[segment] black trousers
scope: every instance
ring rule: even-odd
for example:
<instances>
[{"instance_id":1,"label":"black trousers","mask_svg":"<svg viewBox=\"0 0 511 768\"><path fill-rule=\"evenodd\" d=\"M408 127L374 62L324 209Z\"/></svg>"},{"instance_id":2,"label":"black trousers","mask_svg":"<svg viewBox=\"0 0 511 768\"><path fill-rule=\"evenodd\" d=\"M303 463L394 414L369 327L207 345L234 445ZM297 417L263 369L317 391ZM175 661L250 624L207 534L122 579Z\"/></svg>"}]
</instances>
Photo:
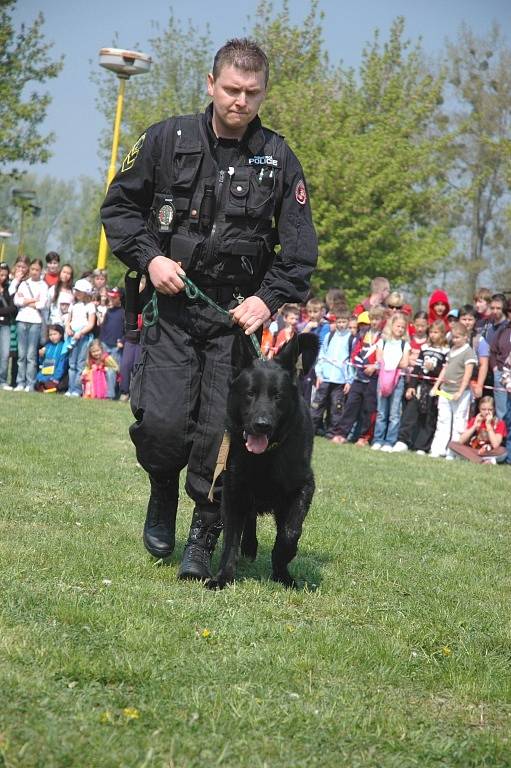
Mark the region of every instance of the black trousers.
<instances>
[{"instance_id":1,"label":"black trousers","mask_svg":"<svg viewBox=\"0 0 511 768\"><path fill-rule=\"evenodd\" d=\"M214 509L220 503L221 481L216 482L213 508L208 497L219 448L224 434L227 392L232 378L232 356L234 339L240 336L239 328L231 325L230 320L203 302L191 302L184 294L165 296L158 294L159 320L155 326L144 329L141 358L133 377L131 388L131 408L136 421L130 428L130 436L136 448L138 462L158 483L176 479L183 468L187 466L186 491L198 506Z\"/></svg>"},{"instance_id":2,"label":"black trousers","mask_svg":"<svg viewBox=\"0 0 511 768\"><path fill-rule=\"evenodd\" d=\"M338 434L338 430L343 412L343 406L345 401L344 388L344 384L339 384L322 382L315 392L311 405L311 413L315 431L326 426L326 433L328 436ZM326 416L326 424L324 425L325 414Z\"/></svg>"},{"instance_id":3,"label":"black trousers","mask_svg":"<svg viewBox=\"0 0 511 768\"><path fill-rule=\"evenodd\" d=\"M352 383L344 407L342 416L335 434L342 436L347 438L356 421L358 421L358 427L357 432L361 435L365 435L369 430L371 426L371 420L376 411L377 405L377 377L375 374L367 383L355 379Z\"/></svg>"},{"instance_id":4,"label":"black trousers","mask_svg":"<svg viewBox=\"0 0 511 768\"><path fill-rule=\"evenodd\" d=\"M410 448L427 452L431 446L435 432L438 412L437 407L437 398L428 397L427 401L427 412L421 413L419 409L419 401L415 396L410 400L403 399L404 405L401 420L398 441L403 442Z\"/></svg>"}]
</instances>

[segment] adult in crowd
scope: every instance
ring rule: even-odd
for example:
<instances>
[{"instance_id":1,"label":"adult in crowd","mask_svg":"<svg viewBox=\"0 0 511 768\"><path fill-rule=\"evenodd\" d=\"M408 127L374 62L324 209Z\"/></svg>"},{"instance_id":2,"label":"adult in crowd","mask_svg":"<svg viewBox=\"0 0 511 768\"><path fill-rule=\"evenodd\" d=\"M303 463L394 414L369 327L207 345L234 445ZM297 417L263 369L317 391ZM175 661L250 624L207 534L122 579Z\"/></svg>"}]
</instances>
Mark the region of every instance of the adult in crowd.
<instances>
[{"instance_id":1,"label":"adult in crowd","mask_svg":"<svg viewBox=\"0 0 511 768\"><path fill-rule=\"evenodd\" d=\"M491 305L492 313L499 316L495 332L491 335L489 365L493 373L495 408L495 413L498 419L505 419L507 410L508 400L508 394L505 388L502 380L504 367L511 352L511 324L507 319L505 312L506 302L502 302L500 296L497 300L493 295Z\"/></svg>"},{"instance_id":2,"label":"adult in crowd","mask_svg":"<svg viewBox=\"0 0 511 768\"><path fill-rule=\"evenodd\" d=\"M489 322L486 326L485 335L486 340L491 347L494 339L500 330L508 324L506 313L506 307L507 303L505 295L501 293L496 293L492 295L490 303L490 315ZM492 367L492 362L490 358L490 367Z\"/></svg>"},{"instance_id":3,"label":"adult in crowd","mask_svg":"<svg viewBox=\"0 0 511 768\"><path fill-rule=\"evenodd\" d=\"M51 251L45 255L46 269L44 275L44 280L48 287L49 288L57 284L59 279L60 267L60 256L57 252Z\"/></svg>"},{"instance_id":4,"label":"adult in crowd","mask_svg":"<svg viewBox=\"0 0 511 768\"><path fill-rule=\"evenodd\" d=\"M23 255L17 257L13 266L11 278L9 285L9 291L12 296L14 296L18 289L22 281L28 279L30 262L29 258Z\"/></svg>"},{"instance_id":5,"label":"adult in crowd","mask_svg":"<svg viewBox=\"0 0 511 768\"><path fill-rule=\"evenodd\" d=\"M220 487L215 487L212 504L208 499L214 468L225 426L226 398L232 371L233 345L238 336L255 333L283 302L302 302L308 293L311 274L317 259L317 246L305 180L300 164L282 137L262 126L257 113L266 95L269 67L262 48L246 38L229 41L217 52L207 85L212 102L203 114L170 118L149 128L137 141L111 185L102 208L102 219L112 251L131 269L147 272L156 291L159 323L144 329L143 356L132 386L131 406L137 422L130 429L139 462L150 476L151 490L144 532L145 547L156 557L168 556L173 550L180 470L188 465L186 491L195 503L190 531L180 569L180 579L207 579L210 575L210 560L220 529ZM212 307L186 299L182 277L185 273L220 306L229 310L233 323ZM279 241L282 249L276 254L273 246Z\"/></svg>"},{"instance_id":6,"label":"adult in crowd","mask_svg":"<svg viewBox=\"0 0 511 768\"><path fill-rule=\"evenodd\" d=\"M377 276L370 282L370 294L359 304L353 309L353 315L357 316L362 312L367 311L373 307L386 305L387 300L390 293L390 284L387 278L381 276Z\"/></svg>"},{"instance_id":7,"label":"adult in crowd","mask_svg":"<svg viewBox=\"0 0 511 768\"><path fill-rule=\"evenodd\" d=\"M3 261L0 265L0 388L4 390L13 390L7 381L11 333L10 325L13 322L17 312L17 308L14 304L13 299L9 291L9 265Z\"/></svg>"},{"instance_id":8,"label":"adult in crowd","mask_svg":"<svg viewBox=\"0 0 511 768\"><path fill-rule=\"evenodd\" d=\"M43 312L47 304L48 288L46 283L41 278L43 265L41 260L35 259L30 264L28 279L21 282L14 296L14 302L18 309L18 313L16 317L18 352L18 371L15 390L29 392L34 390L38 365L38 352L43 320Z\"/></svg>"}]
</instances>

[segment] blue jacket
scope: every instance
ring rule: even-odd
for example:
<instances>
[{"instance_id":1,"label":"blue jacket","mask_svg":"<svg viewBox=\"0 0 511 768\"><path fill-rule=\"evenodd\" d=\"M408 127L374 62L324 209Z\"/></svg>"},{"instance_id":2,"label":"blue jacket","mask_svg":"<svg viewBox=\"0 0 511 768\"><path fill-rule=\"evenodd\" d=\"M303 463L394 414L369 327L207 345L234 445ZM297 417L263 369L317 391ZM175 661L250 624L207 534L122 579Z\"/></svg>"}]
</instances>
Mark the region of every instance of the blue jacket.
<instances>
[{"instance_id":1,"label":"blue jacket","mask_svg":"<svg viewBox=\"0 0 511 768\"><path fill-rule=\"evenodd\" d=\"M45 354L43 360L40 364L36 380L40 382L49 381L60 381L66 372L68 365L68 343L62 340L56 344L49 342L45 345Z\"/></svg>"},{"instance_id":2,"label":"blue jacket","mask_svg":"<svg viewBox=\"0 0 511 768\"><path fill-rule=\"evenodd\" d=\"M350 354L353 336L350 331L347 329L327 334L322 343L318 359L315 368L317 376L325 382L338 384L351 383L353 376L349 365Z\"/></svg>"}]
</instances>

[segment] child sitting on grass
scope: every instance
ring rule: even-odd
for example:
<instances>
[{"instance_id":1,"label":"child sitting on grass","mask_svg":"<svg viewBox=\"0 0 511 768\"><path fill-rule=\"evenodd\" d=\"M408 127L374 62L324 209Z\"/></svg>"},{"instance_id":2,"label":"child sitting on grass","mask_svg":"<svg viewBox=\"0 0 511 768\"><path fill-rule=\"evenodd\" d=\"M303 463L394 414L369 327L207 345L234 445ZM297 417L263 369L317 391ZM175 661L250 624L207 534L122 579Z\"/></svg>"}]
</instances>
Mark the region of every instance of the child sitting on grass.
<instances>
[{"instance_id":1,"label":"child sitting on grass","mask_svg":"<svg viewBox=\"0 0 511 768\"><path fill-rule=\"evenodd\" d=\"M507 435L507 430L504 421L497 419L494 413L494 399L490 396L484 396L479 403L479 411L477 415L469 420L464 431L460 436L458 441L451 441L448 448L457 455L474 463L499 463L505 460L507 453L506 448L502 445Z\"/></svg>"},{"instance_id":2,"label":"child sitting on grass","mask_svg":"<svg viewBox=\"0 0 511 768\"><path fill-rule=\"evenodd\" d=\"M452 325L451 334L451 347L446 359L446 363L432 391L432 396L438 395L438 416L436 429L431 448L430 456L434 458L445 457L451 459L455 457L448 448L450 440L458 441L460 434L464 431L467 420L471 397L469 385L474 367L477 363L477 357L468 342L468 330L463 324L457 322Z\"/></svg>"},{"instance_id":3,"label":"child sitting on grass","mask_svg":"<svg viewBox=\"0 0 511 768\"><path fill-rule=\"evenodd\" d=\"M83 397L87 399L107 399L108 395L108 390L107 373L109 369L117 372L120 368L114 358L105 351L100 341L96 339L89 344L86 364L81 376L83 391Z\"/></svg>"},{"instance_id":4,"label":"child sitting on grass","mask_svg":"<svg viewBox=\"0 0 511 768\"><path fill-rule=\"evenodd\" d=\"M48 334L49 340L44 347L39 350L39 355L42 359L36 379L35 389L41 392L52 393L65 391L67 384L68 354L68 346L64 339L64 329L62 325L58 324L51 324L48 329Z\"/></svg>"}]
</instances>

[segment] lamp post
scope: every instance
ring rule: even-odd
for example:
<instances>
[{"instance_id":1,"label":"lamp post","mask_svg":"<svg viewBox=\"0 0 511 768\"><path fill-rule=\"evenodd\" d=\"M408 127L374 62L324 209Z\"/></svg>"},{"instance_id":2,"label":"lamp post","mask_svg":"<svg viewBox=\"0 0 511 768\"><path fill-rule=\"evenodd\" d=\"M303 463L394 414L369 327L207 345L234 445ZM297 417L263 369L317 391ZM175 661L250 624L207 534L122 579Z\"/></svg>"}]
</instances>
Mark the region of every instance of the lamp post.
<instances>
[{"instance_id":1,"label":"lamp post","mask_svg":"<svg viewBox=\"0 0 511 768\"><path fill-rule=\"evenodd\" d=\"M143 53L114 48L102 48L99 53L99 62L101 66L115 73L119 80L119 86L114 124L111 157L107 175L107 189L115 174L116 168L120 129L126 81L133 75L145 73L149 71L152 61L150 56ZM105 269L107 258L107 243L103 227L101 227L100 239L98 252L97 267L101 269Z\"/></svg>"},{"instance_id":2,"label":"lamp post","mask_svg":"<svg viewBox=\"0 0 511 768\"><path fill-rule=\"evenodd\" d=\"M20 208L20 225L18 245L18 256L23 255L24 249L24 239L25 217L26 212L30 211L34 216L38 216L41 212L41 208L35 204L36 192L32 190L20 189L12 189L11 194L14 205Z\"/></svg>"},{"instance_id":3,"label":"lamp post","mask_svg":"<svg viewBox=\"0 0 511 768\"><path fill-rule=\"evenodd\" d=\"M12 236L12 232L5 230L0 230L0 238L1 242L0 249L0 262L5 262L5 248L6 240Z\"/></svg>"}]
</instances>

